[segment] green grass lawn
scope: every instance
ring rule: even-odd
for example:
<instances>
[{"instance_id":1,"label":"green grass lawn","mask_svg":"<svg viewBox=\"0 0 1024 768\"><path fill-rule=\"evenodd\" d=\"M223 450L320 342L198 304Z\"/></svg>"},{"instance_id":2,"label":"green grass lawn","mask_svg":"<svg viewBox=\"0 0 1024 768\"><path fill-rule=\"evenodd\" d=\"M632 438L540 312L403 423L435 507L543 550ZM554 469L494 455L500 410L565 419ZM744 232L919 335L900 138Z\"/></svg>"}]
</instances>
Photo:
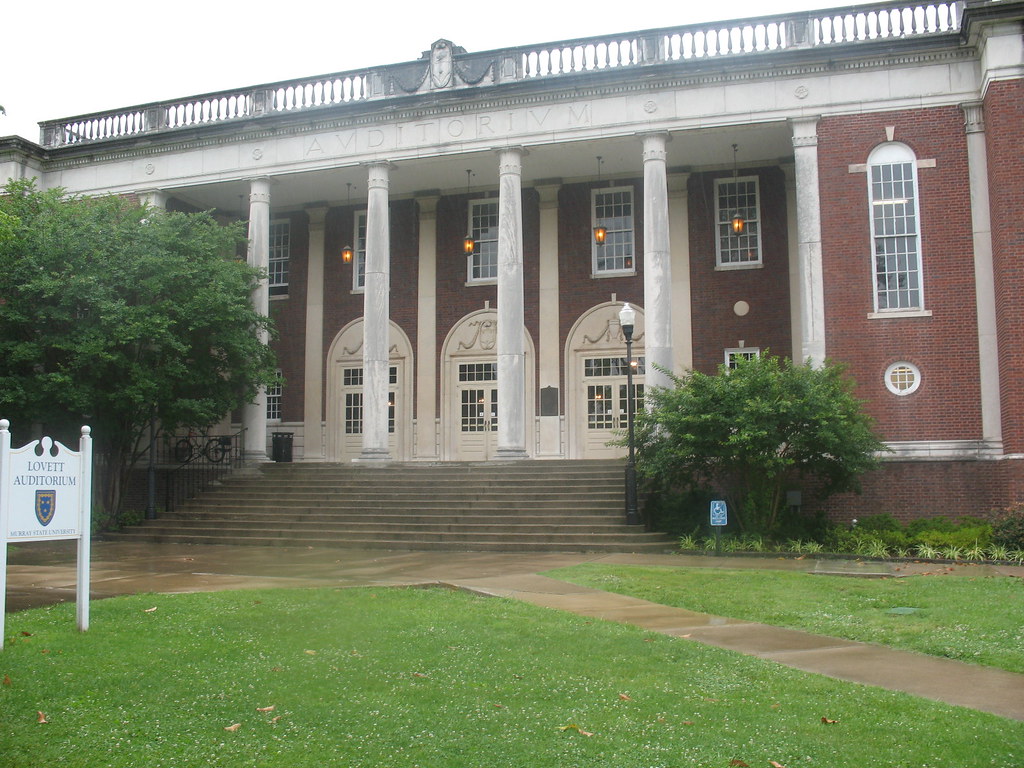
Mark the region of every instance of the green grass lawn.
<instances>
[{"instance_id":1,"label":"green grass lawn","mask_svg":"<svg viewBox=\"0 0 1024 768\"><path fill-rule=\"evenodd\" d=\"M518 766L530 768L770 765L873 768L1021 765L1024 761L1024 723L887 691L835 681L692 642L510 601L442 590L352 589L344 590L282 590L180 595L141 595L94 602L89 633L74 630L74 606L64 605L8 615L6 648L0 655L0 764L5 768L48 766L223 767Z\"/></svg>"},{"instance_id":2,"label":"green grass lawn","mask_svg":"<svg viewBox=\"0 0 1024 768\"><path fill-rule=\"evenodd\" d=\"M880 579L814 575L798 572L585 565L551 571L547 575L574 583L700 612L805 630L826 635L877 643L1024 673L1024 580L1010 577L976 577L944 574L944 566L937 566L936 574ZM890 613L893 608L914 608L913 612Z\"/></svg>"}]
</instances>

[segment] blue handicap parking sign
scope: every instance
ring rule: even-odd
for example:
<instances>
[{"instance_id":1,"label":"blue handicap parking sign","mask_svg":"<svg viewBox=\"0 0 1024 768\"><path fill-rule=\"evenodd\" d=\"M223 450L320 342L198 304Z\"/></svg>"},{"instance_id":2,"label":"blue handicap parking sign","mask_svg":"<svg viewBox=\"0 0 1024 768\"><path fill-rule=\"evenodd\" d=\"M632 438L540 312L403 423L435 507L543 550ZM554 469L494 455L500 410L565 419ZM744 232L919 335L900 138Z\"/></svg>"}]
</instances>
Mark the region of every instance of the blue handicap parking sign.
<instances>
[{"instance_id":1,"label":"blue handicap parking sign","mask_svg":"<svg viewBox=\"0 0 1024 768\"><path fill-rule=\"evenodd\" d=\"M727 506L725 500L712 500L710 507L710 526L727 526Z\"/></svg>"}]
</instances>

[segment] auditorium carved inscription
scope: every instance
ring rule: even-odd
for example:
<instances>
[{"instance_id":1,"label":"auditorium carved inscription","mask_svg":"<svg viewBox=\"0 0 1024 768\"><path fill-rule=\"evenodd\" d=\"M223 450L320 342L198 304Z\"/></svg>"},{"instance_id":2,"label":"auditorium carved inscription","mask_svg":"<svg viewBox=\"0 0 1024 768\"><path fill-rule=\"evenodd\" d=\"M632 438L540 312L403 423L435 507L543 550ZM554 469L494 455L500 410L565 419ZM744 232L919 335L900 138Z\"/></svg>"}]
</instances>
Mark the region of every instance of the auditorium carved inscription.
<instances>
[{"instance_id":1,"label":"auditorium carved inscription","mask_svg":"<svg viewBox=\"0 0 1024 768\"><path fill-rule=\"evenodd\" d=\"M399 122L386 125L364 127L312 136L305 141L304 158L333 157L363 153L436 146L452 142L483 141L513 137L525 138L535 133L548 134L588 127L593 124L592 106L588 103L533 108L521 110L462 115L440 118Z\"/></svg>"}]
</instances>

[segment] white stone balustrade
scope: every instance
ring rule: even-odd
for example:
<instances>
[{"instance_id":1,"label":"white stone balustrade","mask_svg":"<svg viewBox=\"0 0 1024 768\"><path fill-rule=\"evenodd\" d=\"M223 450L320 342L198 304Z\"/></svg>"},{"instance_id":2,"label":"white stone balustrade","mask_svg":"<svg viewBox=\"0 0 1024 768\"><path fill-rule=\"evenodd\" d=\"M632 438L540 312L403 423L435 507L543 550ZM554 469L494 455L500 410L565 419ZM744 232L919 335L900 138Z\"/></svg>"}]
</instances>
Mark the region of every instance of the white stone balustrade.
<instances>
[{"instance_id":1,"label":"white stone balustrade","mask_svg":"<svg viewBox=\"0 0 1024 768\"><path fill-rule=\"evenodd\" d=\"M452 59L455 76L444 80L443 87L464 88L491 86L508 81L582 74L616 68L639 67L740 55L769 55L778 51L834 45L860 44L874 40L957 33L961 25L964 1L949 2L877 3L801 13L677 27L565 41L471 54L458 49ZM50 147L115 139L147 133L199 126L228 120L294 112L420 93L440 86L431 75L430 51L420 61L269 84L252 89L215 93L41 123L41 144Z\"/></svg>"}]
</instances>

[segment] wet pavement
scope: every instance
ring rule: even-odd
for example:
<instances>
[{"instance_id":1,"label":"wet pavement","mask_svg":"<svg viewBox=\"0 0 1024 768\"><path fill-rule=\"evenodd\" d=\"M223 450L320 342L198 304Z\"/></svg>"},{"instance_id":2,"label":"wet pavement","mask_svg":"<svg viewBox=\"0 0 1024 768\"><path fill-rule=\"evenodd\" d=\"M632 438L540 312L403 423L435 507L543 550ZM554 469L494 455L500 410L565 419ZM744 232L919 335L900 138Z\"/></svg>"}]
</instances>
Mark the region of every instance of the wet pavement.
<instances>
[{"instance_id":1,"label":"wet pavement","mask_svg":"<svg viewBox=\"0 0 1024 768\"><path fill-rule=\"evenodd\" d=\"M788 666L837 678L901 691L1024 721L1024 675L873 645L683 610L567 583L539 575L550 569L587 562L710 568L772 568L815 573L866 577L899 576L948 569L976 576L1005 575L1024 577L1024 567L952 566L918 563L877 563L848 560L660 555L543 553L529 554L350 550L319 548L268 548L243 546L150 544L99 541L92 547L91 592L93 599L146 592L177 593L253 588L406 585L445 585L518 600L590 617L625 623L770 660ZM74 542L24 543L8 548L7 611L12 611L76 599Z\"/></svg>"}]
</instances>

